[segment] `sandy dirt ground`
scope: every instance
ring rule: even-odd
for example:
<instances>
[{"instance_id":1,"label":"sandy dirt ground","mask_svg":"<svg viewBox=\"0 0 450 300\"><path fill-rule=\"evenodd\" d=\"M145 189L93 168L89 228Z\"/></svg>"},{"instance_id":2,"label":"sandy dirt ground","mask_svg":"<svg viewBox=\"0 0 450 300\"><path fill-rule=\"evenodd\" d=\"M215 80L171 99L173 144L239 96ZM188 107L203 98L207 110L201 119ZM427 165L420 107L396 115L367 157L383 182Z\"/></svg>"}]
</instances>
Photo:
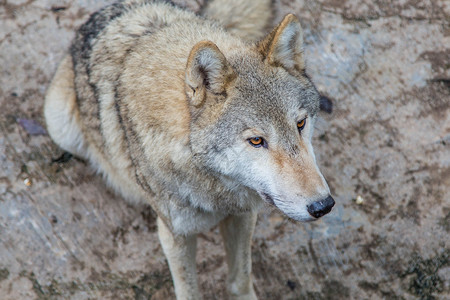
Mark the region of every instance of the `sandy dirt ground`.
<instances>
[{"instance_id":1,"label":"sandy dirt ground","mask_svg":"<svg viewBox=\"0 0 450 300\"><path fill-rule=\"evenodd\" d=\"M255 288L260 299L450 299L450 2L443 0L342 0L291 1L281 0L277 4L277 21L286 13L293 12L299 16L305 32L306 54L309 73L321 93L333 100L333 114L322 113L315 132L314 145L319 164L330 185L337 204L331 213L318 222L305 224L291 222L275 210L264 208L259 217L252 252ZM168 267L157 238L154 213L147 207L130 205L111 192L86 163L76 158L65 162L51 162L63 153L45 133L42 112L44 95L58 63L66 52L75 30L93 11L112 1L0 0L0 299L173 299L174 294ZM216 228L200 236L197 260L201 287L205 299L225 299L226 264L220 236ZM192 1L188 5L197 10L201 3Z\"/></svg>"}]
</instances>

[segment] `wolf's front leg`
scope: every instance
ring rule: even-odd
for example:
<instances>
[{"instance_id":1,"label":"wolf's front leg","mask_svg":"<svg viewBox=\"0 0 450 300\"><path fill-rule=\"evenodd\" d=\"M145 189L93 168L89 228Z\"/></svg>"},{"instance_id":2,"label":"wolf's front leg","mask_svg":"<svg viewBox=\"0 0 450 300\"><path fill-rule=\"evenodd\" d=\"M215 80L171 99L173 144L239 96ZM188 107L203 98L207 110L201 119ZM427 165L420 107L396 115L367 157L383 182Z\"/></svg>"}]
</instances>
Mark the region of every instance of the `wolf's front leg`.
<instances>
[{"instance_id":1,"label":"wolf's front leg","mask_svg":"<svg viewBox=\"0 0 450 300\"><path fill-rule=\"evenodd\" d=\"M257 299L253 286L251 272L252 263L251 262L251 249L252 237L256 221L257 214L252 212L236 216L229 216L220 223L220 230L223 237L227 256L228 274L227 286L230 299L249 300L253 300Z\"/></svg>"},{"instance_id":2,"label":"wolf's front leg","mask_svg":"<svg viewBox=\"0 0 450 300\"><path fill-rule=\"evenodd\" d=\"M168 261L174 284L177 300L194 300L201 299L198 287L196 267L196 235L188 236L180 236L174 235L162 220L158 217L157 221L159 238L165 255Z\"/></svg>"}]
</instances>

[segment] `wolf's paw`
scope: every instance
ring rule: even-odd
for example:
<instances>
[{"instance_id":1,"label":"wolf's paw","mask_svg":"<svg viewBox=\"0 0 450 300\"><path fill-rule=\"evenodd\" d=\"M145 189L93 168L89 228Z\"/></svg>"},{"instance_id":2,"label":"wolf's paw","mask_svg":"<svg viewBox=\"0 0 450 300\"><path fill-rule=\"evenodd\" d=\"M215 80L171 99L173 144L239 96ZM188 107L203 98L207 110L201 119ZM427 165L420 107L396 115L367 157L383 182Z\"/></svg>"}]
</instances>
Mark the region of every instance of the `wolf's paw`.
<instances>
[{"instance_id":1,"label":"wolf's paw","mask_svg":"<svg viewBox=\"0 0 450 300\"><path fill-rule=\"evenodd\" d=\"M256 300L258 299L254 290L253 287L252 287L249 292L245 293L246 294L242 293L238 294L238 293L229 292L229 299L232 300Z\"/></svg>"},{"instance_id":2,"label":"wolf's paw","mask_svg":"<svg viewBox=\"0 0 450 300\"><path fill-rule=\"evenodd\" d=\"M252 294L243 295L235 296L230 296L230 300L258 300L258 299L254 293Z\"/></svg>"}]
</instances>

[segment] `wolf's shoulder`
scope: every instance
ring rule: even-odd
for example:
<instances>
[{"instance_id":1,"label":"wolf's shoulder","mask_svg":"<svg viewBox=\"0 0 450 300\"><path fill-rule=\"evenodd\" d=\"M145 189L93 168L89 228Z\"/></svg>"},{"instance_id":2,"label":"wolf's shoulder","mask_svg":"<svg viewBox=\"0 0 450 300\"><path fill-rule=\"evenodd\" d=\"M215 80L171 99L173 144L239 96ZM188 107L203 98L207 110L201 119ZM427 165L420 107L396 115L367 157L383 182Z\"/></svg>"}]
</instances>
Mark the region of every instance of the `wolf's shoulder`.
<instances>
[{"instance_id":1,"label":"wolf's shoulder","mask_svg":"<svg viewBox=\"0 0 450 300\"><path fill-rule=\"evenodd\" d=\"M78 29L70 50L73 55L78 53L83 57L88 57L89 53L92 49L93 41L96 39L100 32L104 30L110 22L120 16L127 11L127 5L122 2L117 2L103 8L96 12L92 14L86 22L82 25Z\"/></svg>"},{"instance_id":2,"label":"wolf's shoulder","mask_svg":"<svg viewBox=\"0 0 450 300\"><path fill-rule=\"evenodd\" d=\"M138 20L143 10L150 10L155 6L165 6L168 8L172 8L183 9L170 0L124 0L108 5L93 13L84 24L80 26L76 32L75 37L70 48L70 52L72 56L87 59L89 58L94 45L111 23L115 22L118 19Z\"/></svg>"}]
</instances>

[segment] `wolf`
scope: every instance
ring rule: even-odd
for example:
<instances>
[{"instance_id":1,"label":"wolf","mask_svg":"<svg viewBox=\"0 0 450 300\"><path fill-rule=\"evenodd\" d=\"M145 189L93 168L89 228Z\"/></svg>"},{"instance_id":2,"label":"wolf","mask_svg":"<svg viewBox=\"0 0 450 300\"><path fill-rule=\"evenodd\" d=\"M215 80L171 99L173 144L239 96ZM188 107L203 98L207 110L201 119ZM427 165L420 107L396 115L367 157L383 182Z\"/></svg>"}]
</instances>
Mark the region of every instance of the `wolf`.
<instances>
[{"instance_id":1,"label":"wolf","mask_svg":"<svg viewBox=\"0 0 450 300\"><path fill-rule=\"evenodd\" d=\"M114 3L93 14L77 32L68 54L61 62L46 94L44 112L49 135L62 149L87 160L103 175L108 185L127 200L149 204L157 214L158 235L169 264L177 299L200 299L195 263L196 235L218 225L223 236L228 268L227 289L230 299L256 299L251 272L251 241L258 210L264 203L274 206L296 221L313 221L330 212L334 204L327 183L318 168L311 143L314 125L319 109L319 94L305 71L302 28L296 16L290 13L267 35L262 34L271 20L271 0L251 1L211 1L196 14L169 1L132 0Z\"/></svg>"}]
</instances>

